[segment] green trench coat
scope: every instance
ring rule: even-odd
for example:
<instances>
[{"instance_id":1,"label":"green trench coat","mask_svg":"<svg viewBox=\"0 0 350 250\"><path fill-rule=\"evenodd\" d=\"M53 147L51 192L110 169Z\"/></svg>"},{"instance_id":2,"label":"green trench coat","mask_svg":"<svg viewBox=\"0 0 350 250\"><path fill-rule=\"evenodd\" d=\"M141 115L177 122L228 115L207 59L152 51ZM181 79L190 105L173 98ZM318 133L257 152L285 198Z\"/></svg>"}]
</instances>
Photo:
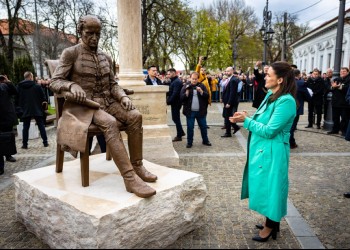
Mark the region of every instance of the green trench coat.
<instances>
[{"instance_id":1,"label":"green trench coat","mask_svg":"<svg viewBox=\"0 0 350 250\"><path fill-rule=\"evenodd\" d=\"M291 126L296 115L296 103L294 98L289 94L280 97L272 103L268 104L267 100L272 93L270 90L259 108L251 118L247 117L244 122L244 127L250 131L248 141L248 156L244 171L242 186L241 199L249 198L249 208L256 211L274 221L279 222L287 213L287 200L289 183L288 179L288 175L290 148L289 142Z\"/></svg>"}]
</instances>

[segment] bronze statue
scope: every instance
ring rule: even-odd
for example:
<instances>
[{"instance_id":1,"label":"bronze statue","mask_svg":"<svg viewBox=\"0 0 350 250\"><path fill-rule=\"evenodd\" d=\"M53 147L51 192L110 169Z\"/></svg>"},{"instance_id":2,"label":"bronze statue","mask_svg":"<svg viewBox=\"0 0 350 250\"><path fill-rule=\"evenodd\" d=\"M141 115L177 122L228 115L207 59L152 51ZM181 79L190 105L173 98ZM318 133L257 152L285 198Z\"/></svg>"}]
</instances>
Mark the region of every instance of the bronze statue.
<instances>
[{"instance_id":1,"label":"bronze statue","mask_svg":"<svg viewBox=\"0 0 350 250\"><path fill-rule=\"evenodd\" d=\"M58 143L70 150L84 152L86 143L88 127L93 123L103 131L110 153L124 180L126 190L144 198L154 195L156 191L144 182L155 182L157 177L145 169L142 162L143 158L142 147L143 136L142 117L122 88L116 83L112 67L112 59L98 48L99 39L102 26L100 20L95 16L88 15L80 18L78 28L81 38L81 43L65 49L62 53L57 67L54 73L50 87L52 91L56 93L69 92L71 98L66 100L61 118L58 125L57 134ZM129 157L119 131L125 131L128 136ZM92 107L89 103L97 102L100 108Z\"/></svg>"}]
</instances>

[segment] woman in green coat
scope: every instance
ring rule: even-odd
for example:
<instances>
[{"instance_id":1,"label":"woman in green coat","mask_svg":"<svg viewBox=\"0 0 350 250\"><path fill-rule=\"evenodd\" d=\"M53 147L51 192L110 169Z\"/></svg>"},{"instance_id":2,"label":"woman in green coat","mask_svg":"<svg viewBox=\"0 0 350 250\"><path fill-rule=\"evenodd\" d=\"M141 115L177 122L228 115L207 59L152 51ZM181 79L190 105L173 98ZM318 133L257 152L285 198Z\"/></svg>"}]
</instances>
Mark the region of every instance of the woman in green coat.
<instances>
[{"instance_id":1,"label":"woman in green coat","mask_svg":"<svg viewBox=\"0 0 350 250\"><path fill-rule=\"evenodd\" d=\"M280 221L287 213L287 201L289 181L288 180L288 173L290 149L289 141L290 135L290 131L296 112L296 103L295 99L296 91L296 84L292 68L287 62L276 62L271 65L265 78L266 82L265 87L269 90L264 100L256 112L252 117L248 117L246 112L237 112L230 119L231 122L244 122L244 127L249 130L248 147L248 157L243 176L241 199L249 198L249 208L267 217L264 225L257 225L258 228L262 229L257 236L253 237L253 240L263 242L268 240L271 235L273 239L276 239Z\"/></svg>"}]
</instances>

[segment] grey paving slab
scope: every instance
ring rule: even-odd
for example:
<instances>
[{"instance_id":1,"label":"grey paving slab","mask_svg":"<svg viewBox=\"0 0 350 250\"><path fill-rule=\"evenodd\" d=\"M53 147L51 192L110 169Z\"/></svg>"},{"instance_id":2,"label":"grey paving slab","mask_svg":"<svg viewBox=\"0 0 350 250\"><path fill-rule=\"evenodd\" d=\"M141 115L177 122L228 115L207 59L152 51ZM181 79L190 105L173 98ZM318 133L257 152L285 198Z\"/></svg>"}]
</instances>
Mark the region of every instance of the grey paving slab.
<instances>
[{"instance_id":1,"label":"grey paving slab","mask_svg":"<svg viewBox=\"0 0 350 250\"><path fill-rule=\"evenodd\" d=\"M315 239L315 237L309 237L305 236L307 237L297 237L297 238L303 249L325 249L325 248L321 243L320 241Z\"/></svg>"}]
</instances>

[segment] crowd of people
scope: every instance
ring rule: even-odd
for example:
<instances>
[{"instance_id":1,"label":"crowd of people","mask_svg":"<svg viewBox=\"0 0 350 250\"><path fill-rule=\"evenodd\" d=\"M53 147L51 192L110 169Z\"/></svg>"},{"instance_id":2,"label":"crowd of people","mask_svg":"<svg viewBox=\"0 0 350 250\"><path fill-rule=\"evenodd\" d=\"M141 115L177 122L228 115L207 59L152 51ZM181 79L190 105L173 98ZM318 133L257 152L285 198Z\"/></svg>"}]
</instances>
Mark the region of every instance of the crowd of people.
<instances>
[{"instance_id":1,"label":"crowd of people","mask_svg":"<svg viewBox=\"0 0 350 250\"><path fill-rule=\"evenodd\" d=\"M322 129L322 122L328 121L334 124L332 130L327 134L339 134L350 142L350 128L349 124L350 114L349 94L348 92L350 81L349 69L343 66L340 71L340 77L333 79L333 70L329 68L324 74L317 68L307 74L305 71L301 72L296 65L291 65L294 70L296 83L298 87L297 95L298 105L298 110L295 122L292 127L290 144L291 150L299 146L295 143L294 132L296 130L300 115L304 115L304 103L306 102L308 106L308 125L304 128L313 128ZM228 67L224 72L208 72L206 68L202 66L205 57L200 57L199 61L194 71L199 73L199 83L203 83L209 93L208 104L219 102L223 103L223 115L226 133L221 137L232 137L231 130L232 126L234 135L239 130L239 126L228 121L228 118L237 110L239 102L252 102L252 107L258 109L267 92L265 85L265 78L270 65L262 65L262 61L257 61L252 70L249 66L246 72L240 68ZM156 66L150 66L148 73L152 68L152 72L145 76L145 82L151 85L151 78L155 85L170 85L172 96L173 101L174 99L172 81L173 76L168 74L160 75ZM191 82L191 75L187 75L180 72L176 75L177 79L177 86L180 80L183 86ZM181 123L178 115L174 121L177 126L177 135L173 141L181 141L184 134L179 128ZM177 109L179 109L180 95L178 90L177 101ZM231 87L232 83L228 84L227 83L234 80L236 86ZM178 111L171 114L178 114ZM235 93L230 92L232 89ZM332 93L331 98L329 93Z\"/></svg>"},{"instance_id":2,"label":"crowd of people","mask_svg":"<svg viewBox=\"0 0 350 250\"><path fill-rule=\"evenodd\" d=\"M187 141L186 148L191 148L193 145L195 120L199 125L203 146L212 146L208 134L207 114L209 106L214 102L221 102L225 133L221 138L229 138L240 130L238 123L243 123L243 127L249 131L247 157L242 184L241 199L249 198L249 208L267 217L263 223L255 226L261 230L252 240L265 243L270 237L276 240L281 220L287 213L289 150L297 147L294 136L300 116L303 112L304 102L308 103L308 124L305 128L312 128L315 124L317 129L321 129L322 114L324 120L329 119L327 111L332 108L333 129L327 134L341 134L350 142L350 81L349 68L343 67L340 71L340 77L333 79L332 70L328 69L325 76L316 68L307 76L296 67L285 62L275 62L270 65L264 65L259 61L255 63L253 72L250 68L245 72L240 68L228 66L224 72L212 74L204 67L205 57L200 56L195 69L188 75L178 75L174 68L168 69L165 76L160 77L156 66L150 65L145 80L145 85L169 85L166 104L171 106L172 119L176 126L176 135L172 142L181 141L186 134L182 126L180 117L181 109L187 120ZM158 177L147 170L143 164L142 139L142 115L135 107L125 92L114 79L111 57L98 50L98 43L101 32L101 21L95 16L85 16L80 19L78 27L82 42L64 50L49 87L55 93L68 92L73 95L73 101L69 101L64 107L57 130L57 141L71 150L78 151L86 145L88 127L92 124L98 126L104 135L98 142L110 151L111 155L123 178L126 190L146 199L156 194L156 190L149 186L145 182L156 182ZM22 149L28 149L28 132L31 120L35 119L38 126L44 147L48 147L43 106L48 100L40 83L34 80L33 72L24 72L24 79L15 87L6 76L0 75L0 102L0 175L4 173L4 158L11 159L12 155L17 153L13 131L13 126L17 124L19 119L23 120ZM247 111L239 111L240 101L251 101L256 112L249 116ZM89 98L99 104L100 109L93 109L83 104ZM128 136L128 153L119 133L124 129ZM17 112L11 98L16 99L15 103L21 112ZM75 140L71 140L72 131L83 131L74 134ZM327 96L331 91L332 97L329 105ZM105 75L98 71L104 65ZM71 117L78 119L80 123L72 122ZM88 67L81 66L84 59ZM350 198L350 194L345 192L344 197ZM95 61L97 52L99 56Z\"/></svg>"},{"instance_id":3,"label":"crowd of people","mask_svg":"<svg viewBox=\"0 0 350 250\"><path fill-rule=\"evenodd\" d=\"M47 98L44 90L45 86L41 85L41 82L35 81L32 72L28 71L24 73L24 80L22 81L16 86L10 81L6 75L0 75L0 93L1 97L0 114L0 132L1 136L0 147L0 175L4 174L4 169L5 165L4 156L8 162L16 162L16 159L12 155L16 154L17 152L13 127L19 124L19 121L23 122L22 137L22 149L28 149L29 131L32 119L35 120L40 132L44 147L49 147L45 126L45 119L47 103Z\"/></svg>"},{"instance_id":4,"label":"crowd of people","mask_svg":"<svg viewBox=\"0 0 350 250\"><path fill-rule=\"evenodd\" d=\"M345 67L341 68L339 77L334 79L332 69L328 69L326 73L322 75L319 69L315 69L305 78L305 72L300 72L295 65L291 65L285 62L276 62L270 65L263 65L259 60L254 66L253 75L249 74L250 67L247 74L230 66L224 72L217 75L209 74L202 65L205 58L200 57L195 70L188 76L177 77L174 69L169 70L167 76L171 79L167 101L168 106L176 102L176 109L171 108L173 120L176 125L177 135L173 141L180 141L185 134L182 128L179 115L182 104L187 123L187 148L191 148L193 143L193 134L195 118L200 129L203 145L211 146L208 137L206 116L208 108L212 102L221 102L223 106L223 113L225 134L220 137L226 138L236 134L240 128L236 122L242 122L244 127L249 131L247 157L242 184L241 199L249 198L249 208L267 217L263 223L255 226L261 231L251 239L260 242L265 242L271 237L275 240L279 231L281 219L287 214L288 180L289 158L290 150L298 147L294 135L300 116L304 114L304 103L308 102L308 122L307 129L312 128L315 124L317 129L322 129L321 121L332 117L333 127L327 134L340 134L350 141L350 80L349 69ZM239 102L245 100L252 101L252 106L258 110L250 117L246 111L238 112ZM345 198L350 198L350 191L343 194ZM332 93L330 103L328 93ZM331 104L332 114L328 112Z\"/></svg>"}]
</instances>

